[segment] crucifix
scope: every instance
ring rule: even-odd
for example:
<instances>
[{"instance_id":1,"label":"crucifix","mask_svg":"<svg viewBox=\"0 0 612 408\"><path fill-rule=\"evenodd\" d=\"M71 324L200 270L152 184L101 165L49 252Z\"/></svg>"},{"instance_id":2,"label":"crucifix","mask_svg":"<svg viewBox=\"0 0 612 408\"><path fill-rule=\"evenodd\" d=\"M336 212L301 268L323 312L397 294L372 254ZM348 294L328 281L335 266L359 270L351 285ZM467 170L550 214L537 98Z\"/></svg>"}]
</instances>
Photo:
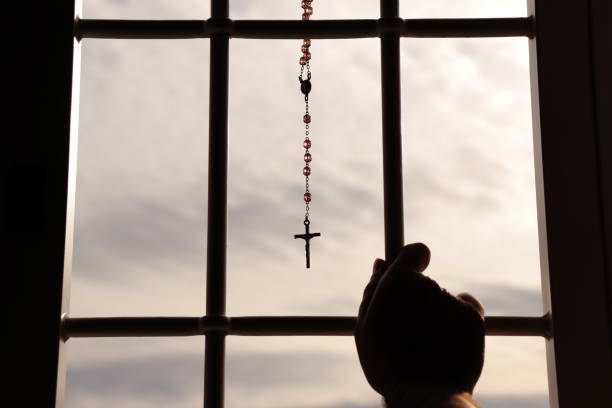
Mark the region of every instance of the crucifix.
<instances>
[{"instance_id":1,"label":"crucifix","mask_svg":"<svg viewBox=\"0 0 612 408\"><path fill-rule=\"evenodd\" d=\"M310 239L317 237L322 235L319 233L310 233L309 228L310 222L308 218L304 219L305 230L305 234L294 235L295 240L296 239L300 238L305 240L306 262L306 268L310 268Z\"/></svg>"}]
</instances>

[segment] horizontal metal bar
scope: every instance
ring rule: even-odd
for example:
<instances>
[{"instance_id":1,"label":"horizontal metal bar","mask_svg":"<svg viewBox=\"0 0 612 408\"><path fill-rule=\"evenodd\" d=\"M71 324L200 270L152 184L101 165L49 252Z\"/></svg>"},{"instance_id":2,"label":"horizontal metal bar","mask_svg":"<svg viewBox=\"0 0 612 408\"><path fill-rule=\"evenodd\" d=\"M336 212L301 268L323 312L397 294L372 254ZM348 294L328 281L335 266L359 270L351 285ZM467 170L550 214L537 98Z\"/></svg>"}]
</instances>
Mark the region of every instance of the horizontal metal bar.
<instances>
[{"instance_id":1,"label":"horizontal metal bar","mask_svg":"<svg viewBox=\"0 0 612 408\"><path fill-rule=\"evenodd\" d=\"M356 317L331 316L311 317L313 316L238 317L206 316L204 317L124 317L102 318L63 318L63 338L84 337L152 337L204 335L213 332L221 332L228 335L251 336L349 336L353 335ZM490 316L485 318L486 334L490 336L537 336L550 337L549 316L535 317L520 317Z\"/></svg>"},{"instance_id":2,"label":"horizontal metal bar","mask_svg":"<svg viewBox=\"0 0 612 408\"><path fill-rule=\"evenodd\" d=\"M373 38L379 36L378 20L370 19L372 20L311 20L307 21L291 20L241 20L234 21L231 36L235 38L268 39L301 39L305 38L326 39L357 38Z\"/></svg>"},{"instance_id":3,"label":"horizontal metal bar","mask_svg":"<svg viewBox=\"0 0 612 408\"><path fill-rule=\"evenodd\" d=\"M368 38L379 37L385 34L394 33L402 37L433 38L458 37L505 37L526 36L531 38L534 31L532 17L508 18L456 19L403 19L399 18L340 20L234 20L223 18L212 18L205 20L123 20L79 19L75 20L75 35L77 39L88 38L129 39L161 39L206 38L218 33L227 34L234 38L271 39L295 39L312 38L317 39Z\"/></svg>"},{"instance_id":4,"label":"horizontal metal bar","mask_svg":"<svg viewBox=\"0 0 612 408\"><path fill-rule=\"evenodd\" d=\"M233 335L248 336L308 336L312 335L321 336L344 336L353 335L356 319L355 317L329 316L324 317L296 316L284 316L280 317L230 317L229 334Z\"/></svg>"},{"instance_id":5,"label":"horizontal metal bar","mask_svg":"<svg viewBox=\"0 0 612 408\"><path fill-rule=\"evenodd\" d=\"M113 317L111 318L103 317L101 318L64 318L62 329L62 337L66 340L72 337L144 337L189 336L199 335L203 334L201 323L202 317ZM221 324L217 329L224 330L225 324Z\"/></svg>"},{"instance_id":6,"label":"horizontal metal bar","mask_svg":"<svg viewBox=\"0 0 612 408\"><path fill-rule=\"evenodd\" d=\"M549 339L552 335L549 316L545 315L540 317L489 316L485 317L485 331L487 335L492 336L541 336Z\"/></svg>"}]
</instances>

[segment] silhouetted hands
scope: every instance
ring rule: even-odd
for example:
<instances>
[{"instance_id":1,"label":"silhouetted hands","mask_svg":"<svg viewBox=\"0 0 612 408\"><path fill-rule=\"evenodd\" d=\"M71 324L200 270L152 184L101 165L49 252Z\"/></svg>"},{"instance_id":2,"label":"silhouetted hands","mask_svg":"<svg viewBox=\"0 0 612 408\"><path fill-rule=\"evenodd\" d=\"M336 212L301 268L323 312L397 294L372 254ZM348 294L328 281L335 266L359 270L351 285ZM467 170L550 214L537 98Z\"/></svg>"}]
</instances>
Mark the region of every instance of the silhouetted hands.
<instances>
[{"instance_id":1,"label":"silhouetted hands","mask_svg":"<svg viewBox=\"0 0 612 408\"><path fill-rule=\"evenodd\" d=\"M472 407L471 394L481 372L484 359L484 318L483 308L477 300L469 294L451 295L422 273L429 264L430 252L424 244L412 244L404 247L392 262L377 259L374 264L372 277L365 289L359 312L355 338L361 365L368 381L373 388L382 395L390 408L431 406L440 407Z\"/></svg>"}]
</instances>

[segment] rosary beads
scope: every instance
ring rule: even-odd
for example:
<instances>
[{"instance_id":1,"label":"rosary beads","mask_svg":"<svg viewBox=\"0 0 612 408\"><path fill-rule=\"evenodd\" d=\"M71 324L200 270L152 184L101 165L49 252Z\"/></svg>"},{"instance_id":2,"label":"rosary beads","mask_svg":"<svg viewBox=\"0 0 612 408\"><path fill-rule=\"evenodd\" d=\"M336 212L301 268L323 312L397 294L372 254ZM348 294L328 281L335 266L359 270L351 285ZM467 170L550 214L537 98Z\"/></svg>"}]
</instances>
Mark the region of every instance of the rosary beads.
<instances>
[{"instance_id":1,"label":"rosary beads","mask_svg":"<svg viewBox=\"0 0 612 408\"><path fill-rule=\"evenodd\" d=\"M300 83L300 91L304 94L305 106L305 113L303 117L303 121L305 125L305 137L303 142L303 146L305 150L304 159L305 164L301 172L305 177L305 192L303 196L305 204L305 216L304 220L305 234L294 235L295 239L305 239L306 261L306 268L310 268L310 239L322 235L319 233L310 233L309 229L310 223L310 204L312 197L309 184L311 172L310 162L313 160L310 151L312 144L310 138L310 130L311 116L309 110L309 94L312 87L311 80L310 61L311 57L310 48L311 43L310 39L304 39L301 47L302 55L299 60L300 68L300 73L298 78ZM302 16L302 20L309 20L313 12L311 4L313 0L301 0L301 6L303 10ZM306 77L303 76L306 70Z\"/></svg>"}]
</instances>

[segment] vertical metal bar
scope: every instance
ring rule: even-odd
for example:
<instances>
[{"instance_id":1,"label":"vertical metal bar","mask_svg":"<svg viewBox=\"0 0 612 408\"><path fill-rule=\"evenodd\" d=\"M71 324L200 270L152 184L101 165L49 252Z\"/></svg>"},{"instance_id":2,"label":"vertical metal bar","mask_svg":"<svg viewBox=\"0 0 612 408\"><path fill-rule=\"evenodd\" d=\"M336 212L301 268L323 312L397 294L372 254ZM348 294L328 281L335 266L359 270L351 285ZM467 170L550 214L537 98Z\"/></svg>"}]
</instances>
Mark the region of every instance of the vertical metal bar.
<instances>
[{"instance_id":1,"label":"vertical metal bar","mask_svg":"<svg viewBox=\"0 0 612 408\"><path fill-rule=\"evenodd\" d=\"M227 189L228 123L228 53L229 37L224 34L214 34L210 41L210 60L209 135L208 227L207 238L207 270L206 307L207 315L221 316L225 314L226 231L227 217Z\"/></svg>"},{"instance_id":2,"label":"vertical metal bar","mask_svg":"<svg viewBox=\"0 0 612 408\"><path fill-rule=\"evenodd\" d=\"M547 341L550 404L552 408L565 408L593 406L612 406L612 369L610 293L610 244L612 211L609 200L611 170L610 153L600 151L609 137L611 103L609 96L612 91L609 80L603 82L596 73L612 47L612 37L596 39L598 43L594 45L591 6L598 5L605 11L605 0L593 0L589 2L528 0L529 12L536 17L536 39L530 42L534 143L543 294L545 310L551 316L553 337ZM607 99L597 98L601 93L608 94Z\"/></svg>"},{"instance_id":3,"label":"vertical metal bar","mask_svg":"<svg viewBox=\"0 0 612 408\"><path fill-rule=\"evenodd\" d=\"M404 244L402 161L400 81L400 36L396 33L386 33L381 36L381 78L382 100L382 124L384 207L385 243L385 259L393 259ZM399 0L381 0L380 6L382 19L388 19L399 18Z\"/></svg>"},{"instance_id":4,"label":"vertical metal bar","mask_svg":"<svg viewBox=\"0 0 612 408\"><path fill-rule=\"evenodd\" d=\"M211 0L211 18L229 18L229 0Z\"/></svg>"},{"instance_id":5,"label":"vertical metal bar","mask_svg":"<svg viewBox=\"0 0 612 408\"><path fill-rule=\"evenodd\" d=\"M204 408L222 408L224 405L224 384L225 344L225 335L221 333L210 333L206 335L205 344L205 361L204 384Z\"/></svg>"},{"instance_id":6,"label":"vertical metal bar","mask_svg":"<svg viewBox=\"0 0 612 408\"><path fill-rule=\"evenodd\" d=\"M68 309L69 283L71 274L78 109L80 47L74 38L73 25L76 14L80 12L80 1L63 0L42 5L33 16L32 32L27 33L37 40L28 44L28 60L23 64L24 78L19 82L19 93L14 93L10 104L22 118L11 117L10 122L19 124L19 131L7 134L4 139L0 176L0 230L2 234L2 262L5 278L16 277L22 281L16 287L20 290L18 316L36 316L35 323L17 317L17 327L11 331L18 339L10 352L20 357L9 377L23 392L18 392L20 405L29 406L61 407L63 402L65 378L64 343L61 337L61 317Z\"/></svg>"},{"instance_id":7,"label":"vertical metal bar","mask_svg":"<svg viewBox=\"0 0 612 408\"><path fill-rule=\"evenodd\" d=\"M224 33L211 35L210 45L209 145L208 188L207 259L206 300L206 316L224 316L226 311L226 253L227 231L227 176L228 154L228 95L229 35ZM209 333L205 340L204 408L223 408L224 401L225 333ZM211 18L227 18L229 14L229 5L227 0L211 0Z\"/></svg>"},{"instance_id":8,"label":"vertical metal bar","mask_svg":"<svg viewBox=\"0 0 612 408\"><path fill-rule=\"evenodd\" d=\"M399 18L399 0L380 0L380 10L381 18Z\"/></svg>"}]
</instances>

